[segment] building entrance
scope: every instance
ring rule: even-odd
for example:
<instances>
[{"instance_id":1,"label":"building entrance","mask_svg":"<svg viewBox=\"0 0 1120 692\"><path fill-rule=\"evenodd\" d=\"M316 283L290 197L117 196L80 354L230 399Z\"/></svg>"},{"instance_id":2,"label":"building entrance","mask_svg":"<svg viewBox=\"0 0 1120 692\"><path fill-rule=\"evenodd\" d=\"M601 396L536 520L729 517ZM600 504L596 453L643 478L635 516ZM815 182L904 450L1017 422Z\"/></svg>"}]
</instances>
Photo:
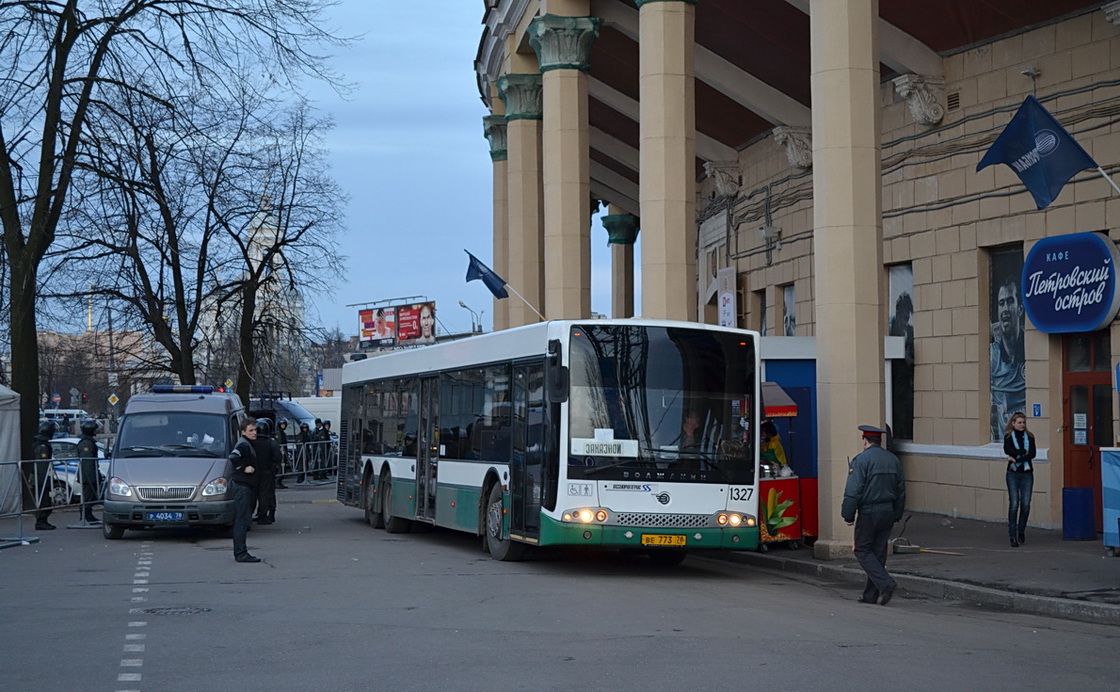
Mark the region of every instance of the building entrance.
<instances>
[{"instance_id":1,"label":"building entrance","mask_svg":"<svg viewBox=\"0 0 1120 692\"><path fill-rule=\"evenodd\" d=\"M1102 486L1099 448L1114 446L1113 433L1113 405L1110 338L1108 330L1090 333L1065 335L1063 342L1063 407L1062 440L1065 460L1063 478L1063 487L1093 487L1096 529L1102 528Z\"/></svg>"}]
</instances>

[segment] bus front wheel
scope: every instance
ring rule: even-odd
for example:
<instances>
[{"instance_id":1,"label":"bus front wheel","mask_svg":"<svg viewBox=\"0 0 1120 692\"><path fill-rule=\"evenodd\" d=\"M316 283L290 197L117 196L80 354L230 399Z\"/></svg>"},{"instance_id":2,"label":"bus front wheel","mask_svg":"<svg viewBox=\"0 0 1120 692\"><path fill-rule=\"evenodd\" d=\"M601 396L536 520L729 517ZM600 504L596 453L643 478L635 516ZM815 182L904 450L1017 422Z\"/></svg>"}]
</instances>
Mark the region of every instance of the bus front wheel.
<instances>
[{"instance_id":1,"label":"bus front wheel","mask_svg":"<svg viewBox=\"0 0 1120 692\"><path fill-rule=\"evenodd\" d=\"M503 522L504 513L502 489L500 483L494 483L489 492L485 516L485 532L487 549L493 558L500 561L518 561L524 556L526 548L525 544L513 542L507 537L503 538L504 531Z\"/></svg>"},{"instance_id":2,"label":"bus front wheel","mask_svg":"<svg viewBox=\"0 0 1120 692\"><path fill-rule=\"evenodd\" d=\"M388 533L406 533L410 531L411 527L411 521L392 515L392 485L391 480L388 474L383 474L379 486L380 504L382 520L385 528Z\"/></svg>"},{"instance_id":3,"label":"bus front wheel","mask_svg":"<svg viewBox=\"0 0 1120 692\"><path fill-rule=\"evenodd\" d=\"M367 471L363 480L363 486L365 490L365 520L370 526L376 529L381 529L385 527L384 519L378 502L380 495L373 486L372 473Z\"/></svg>"}]
</instances>

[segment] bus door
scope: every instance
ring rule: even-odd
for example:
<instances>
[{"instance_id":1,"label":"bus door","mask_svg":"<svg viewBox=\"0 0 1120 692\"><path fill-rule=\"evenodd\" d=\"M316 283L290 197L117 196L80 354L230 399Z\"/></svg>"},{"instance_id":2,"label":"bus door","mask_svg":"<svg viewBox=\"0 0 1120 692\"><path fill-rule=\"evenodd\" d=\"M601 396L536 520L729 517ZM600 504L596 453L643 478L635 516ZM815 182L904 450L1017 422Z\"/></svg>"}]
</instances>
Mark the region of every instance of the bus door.
<instances>
[{"instance_id":1,"label":"bus door","mask_svg":"<svg viewBox=\"0 0 1120 692\"><path fill-rule=\"evenodd\" d=\"M416 473L417 495L416 517L420 519L434 522L437 482L437 470L440 444L438 428L439 394L439 381L437 377L421 378L419 408Z\"/></svg>"},{"instance_id":2,"label":"bus door","mask_svg":"<svg viewBox=\"0 0 1120 692\"><path fill-rule=\"evenodd\" d=\"M545 483L544 474L544 465L546 454L547 409L544 397L544 368L542 362L515 365L513 375L513 443L510 484L511 510L510 527L513 534L529 538L539 537L541 500Z\"/></svg>"}]
</instances>

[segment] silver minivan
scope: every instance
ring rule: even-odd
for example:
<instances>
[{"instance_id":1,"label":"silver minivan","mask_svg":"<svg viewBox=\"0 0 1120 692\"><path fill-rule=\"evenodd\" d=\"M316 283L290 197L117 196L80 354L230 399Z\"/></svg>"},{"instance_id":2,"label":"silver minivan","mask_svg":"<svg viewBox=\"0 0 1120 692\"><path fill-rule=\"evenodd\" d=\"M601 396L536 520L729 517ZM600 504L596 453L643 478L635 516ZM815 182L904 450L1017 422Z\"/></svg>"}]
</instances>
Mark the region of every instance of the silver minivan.
<instances>
[{"instance_id":1,"label":"silver minivan","mask_svg":"<svg viewBox=\"0 0 1120 692\"><path fill-rule=\"evenodd\" d=\"M120 539L126 529L152 529L193 526L232 527L234 515L229 454L239 435L239 420L245 412L236 394L213 393L211 386L156 385L151 393L132 396L121 419L107 475L103 519L103 534L108 539Z\"/></svg>"}]
</instances>

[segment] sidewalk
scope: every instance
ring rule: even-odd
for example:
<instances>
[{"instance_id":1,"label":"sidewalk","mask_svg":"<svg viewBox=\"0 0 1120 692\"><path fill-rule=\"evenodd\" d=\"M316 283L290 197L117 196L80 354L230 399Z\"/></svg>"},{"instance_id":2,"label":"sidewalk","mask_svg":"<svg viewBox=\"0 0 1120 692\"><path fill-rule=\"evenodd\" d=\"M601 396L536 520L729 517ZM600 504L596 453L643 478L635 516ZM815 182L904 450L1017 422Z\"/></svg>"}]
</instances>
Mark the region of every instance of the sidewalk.
<instances>
[{"instance_id":1,"label":"sidewalk","mask_svg":"<svg viewBox=\"0 0 1120 692\"><path fill-rule=\"evenodd\" d=\"M924 552L889 554L887 568L900 584L895 599L905 599L908 593L970 602L982 606L1103 624L1120 625L1120 557L1109 557L1102 540L1088 541L1063 541L1061 531L1028 528L1025 544L1017 548L1010 547L1005 524L954 518L937 514L907 512L910 517L902 536L923 549L962 553L958 556ZM739 552L729 555L733 561L767 568L819 576L862 584L866 577L854 559L827 561L814 559L811 548L790 549L778 544L766 552ZM904 525L900 521L891 536L896 538Z\"/></svg>"}]
</instances>

